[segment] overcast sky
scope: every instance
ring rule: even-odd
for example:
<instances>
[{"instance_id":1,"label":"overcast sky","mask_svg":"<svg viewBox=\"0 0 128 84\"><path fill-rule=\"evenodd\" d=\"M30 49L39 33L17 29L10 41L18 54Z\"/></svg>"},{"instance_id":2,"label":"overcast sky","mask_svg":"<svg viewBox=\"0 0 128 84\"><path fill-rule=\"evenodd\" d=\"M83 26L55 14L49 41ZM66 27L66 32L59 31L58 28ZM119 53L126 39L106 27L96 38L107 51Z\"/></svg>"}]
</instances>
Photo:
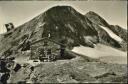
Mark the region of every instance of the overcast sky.
<instances>
[{"instance_id":1,"label":"overcast sky","mask_svg":"<svg viewBox=\"0 0 128 84\"><path fill-rule=\"evenodd\" d=\"M93 11L97 13L102 17L109 23L115 25L117 24L124 28L127 28L127 2L125 1L0 1L0 33L6 32L5 27L4 29L3 24L10 22L13 22L15 26L18 26L28 21L39 14L45 11L49 8L53 6L60 5L68 5L73 7L78 11L83 14L85 14L89 11Z\"/></svg>"}]
</instances>

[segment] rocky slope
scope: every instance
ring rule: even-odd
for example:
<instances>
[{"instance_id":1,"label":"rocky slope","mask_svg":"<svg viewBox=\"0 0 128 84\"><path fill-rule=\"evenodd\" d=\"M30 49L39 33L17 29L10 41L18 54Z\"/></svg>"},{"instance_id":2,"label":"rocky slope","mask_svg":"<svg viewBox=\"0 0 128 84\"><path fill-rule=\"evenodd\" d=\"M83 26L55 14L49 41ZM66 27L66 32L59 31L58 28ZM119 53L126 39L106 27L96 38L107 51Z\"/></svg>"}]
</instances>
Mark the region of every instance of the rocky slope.
<instances>
[{"instance_id":1,"label":"rocky slope","mask_svg":"<svg viewBox=\"0 0 128 84\"><path fill-rule=\"evenodd\" d=\"M109 27L108 21L107 23L101 16L100 16L96 13L92 11L90 11L84 15L87 17L88 17L89 20L94 23L100 25L104 26Z\"/></svg>"},{"instance_id":2,"label":"rocky slope","mask_svg":"<svg viewBox=\"0 0 128 84\"><path fill-rule=\"evenodd\" d=\"M89 17L90 14L85 16L81 14L71 7L69 6L56 6L51 8L45 12L34 18L28 22L4 34L0 35L0 58L11 57L15 57L14 63L19 64L21 67L17 70L19 71L14 71L14 69L10 68L10 77L8 81L8 83L24 82L37 83L87 83L96 82L94 83L115 82L127 82L126 78L127 78L126 74L127 74L126 70L127 66L124 64L114 64L101 62L99 59L93 59L90 57L73 52L70 50L77 46L87 46L93 48L95 47L97 43L101 43L117 49L121 48L122 49L123 48L120 42L119 42L111 37L106 30L103 29L102 26L109 28L109 24L104 20L100 17L94 17L96 16ZM53 40L59 43L64 39L66 44L69 51L67 51L67 57L71 56L74 58L70 59L67 59L59 60L52 62L34 62L31 60L27 60L30 55L29 49L24 49L24 51L21 50L26 46L28 41L32 43L44 37L48 37L51 40ZM122 38L123 35L118 34L116 34ZM10 65L14 67L16 65Z\"/></svg>"},{"instance_id":3,"label":"rocky slope","mask_svg":"<svg viewBox=\"0 0 128 84\"><path fill-rule=\"evenodd\" d=\"M101 43L106 44L108 45L109 42L109 46L110 44L111 46L120 48L121 50L126 51L127 49L127 33L128 35L127 30L124 29L117 25L110 25L107 21L103 20L105 19L103 18L96 13L92 11L91 11L87 13L86 14L85 16L94 24L96 29L97 29L98 32L99 30L99 35L101 39ZM107 27L105 28L109 30L121 38L122 40L123 41L119 42L116 40L112 38L110 37L112 36L107 35L107 32L103 30L104 29L100 26ZM112 41L110 40L106 40L108 39L106 38L111 39L116 43L110 42L108 41ZM114 45L115 43L115 46Z\"/></svg>"},{"instance_id":4,"label":"rocky slope","mask_svg":"<svg viewBox=\"0 0 128 84\"><path fill-rule=\"evenodd\" d=\"M23 67L17 72L12 72L11 75L10 79L7 81L10 83L24 82L29 83L115 83L119 82L122 83L126 83L127 81L127 69L126 65L113 64L109 64L101 62L96 61L94 60L90 60L90 61L86 59L79 57L74 58L76 59L66 60L61 60L54 62L50 62L42 63L34 67L34 70L31 69L32 66L30 65L26 65L28 66Z\"/></svg>"}]
</instances>

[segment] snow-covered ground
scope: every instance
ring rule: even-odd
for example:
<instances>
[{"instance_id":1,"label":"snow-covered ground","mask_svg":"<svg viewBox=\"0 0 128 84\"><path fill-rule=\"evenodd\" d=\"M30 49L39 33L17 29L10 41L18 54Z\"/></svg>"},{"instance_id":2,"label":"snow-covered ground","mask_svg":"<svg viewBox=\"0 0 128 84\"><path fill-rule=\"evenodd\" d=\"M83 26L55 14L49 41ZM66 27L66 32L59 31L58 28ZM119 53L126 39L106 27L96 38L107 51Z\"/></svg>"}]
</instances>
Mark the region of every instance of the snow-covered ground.
<instances>
[{"instance_id":1,"label":"snow-covered ground","mask_svg":"<svg viewBox=\"0 0 128 84\"><path fill-rule=\"evenodd\" d=\"M111 47L100 44L98 44L94 47L96 48L85 47L83 46L75 47L72 51L77 53L80 54L93 58L100 59L102 61L112 63L126 64L127 62L127 52L124 52Z\"/></svg>"},{"instance_id":2,"label":"snow-covered ground","mask_svg":"<svg viewBox=\"0 0 128 84\"><path fill-rule=\"evenodd\" d=\"M37 61L39 62L33 62L34 60L29 60L29 57L19 57L14 60L16 63L22 64L20 65L26 64L26 63L31 65L34 66L35 66L41 63L40 60L35 60Z\"/></svg>"},{"instance_id":3,"label":"snow-covered ground","mask_svg":"<svg viewBox=\"0 0 128 84\"><path fill-rule=\"evenodd\" d=\"M122 42L123 41L120 37L115 34L109 29L107 27L99 26L106 31L111 37L112 38L115 40L119 42Z\"/></svg>"}]
</instances>

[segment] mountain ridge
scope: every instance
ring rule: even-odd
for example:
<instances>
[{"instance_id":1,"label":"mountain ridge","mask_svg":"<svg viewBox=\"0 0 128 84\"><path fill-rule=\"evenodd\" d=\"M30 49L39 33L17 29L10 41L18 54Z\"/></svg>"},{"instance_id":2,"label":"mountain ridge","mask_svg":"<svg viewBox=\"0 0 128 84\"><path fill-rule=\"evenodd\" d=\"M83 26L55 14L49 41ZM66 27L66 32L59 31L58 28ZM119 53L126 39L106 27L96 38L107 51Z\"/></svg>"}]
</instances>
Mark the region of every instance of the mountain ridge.
<instances>
[{"instance_id":1,"label":"mountain ridge","mask_svg":"<svg viewBox=\"0 0 128 84\"><path fill-rule=\"evenodd\" d=\"M106 21L105 20L105 19L101 17L101 16L96 13L92 11L89 12L85 14L86 18L87 16L89 20L93 23L95 24L93 25L101 26L105 27L118 36L122 39L124 40L120 43L119 41L118 43L116 42L118 44L123 48L120 50L127 51L127 44L126 46L127 42L127 34L128 34L126 29L119 27L121 26L115 25L111 25ZM98 29L102 30L99 28L98 28ZM104 38L103 37L103 39L104 39ZM115 39L115 41L116 41L116 40ZM105 42L105 44L106 44L106 43Z\"/></svg>"},{"instance_id":2,"label":"mountain ridge","mask_svg":"<svg viewBox=\"0 0 128 84\"><path fill-rule=\"evenodd\" d=\"M125 33L125 37L124 38L121 34L121 38L123 38L126 42L126 37L127 29L125 29L121 27L118 25L111 25L106 21L105 20L105 19L101 17L101 16L96 13L92 11L90 11L84 15L87 17L88 17L89 20L94 23L98 25L103 25L101 26L107 27L117 35L118 35L119 37L122 32L119 31L123 31ZM113 28L114 27L116 28Z\"/></svg>"}]
</instances>

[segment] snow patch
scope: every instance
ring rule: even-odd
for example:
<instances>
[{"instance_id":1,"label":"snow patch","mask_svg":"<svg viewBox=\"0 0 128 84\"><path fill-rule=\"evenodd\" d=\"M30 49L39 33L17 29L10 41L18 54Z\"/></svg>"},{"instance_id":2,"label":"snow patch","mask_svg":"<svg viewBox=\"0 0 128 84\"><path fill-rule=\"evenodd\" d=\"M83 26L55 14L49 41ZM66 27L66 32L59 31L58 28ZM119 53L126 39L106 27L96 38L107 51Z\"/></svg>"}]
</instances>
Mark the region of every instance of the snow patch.
<instances>
[{"instance_id":1,"label":"snow patch","mask_svg":"<svg viewBox=\"0 0 128 84\"><path fill-rule=\"evenodd\" d=\"M58 26L57 26L54 28L58 29Z\"/></svg>"},{"instance_id":2,"label":"snow patch","mask_svg":"<svg viewBox=\"0 0 128 84\"><path fill-rule=\"evenodd\" d=\"M75 32L74 28L69 24L66 25L71 29L72 32Z\"/></svg>"},{"instance_id":3,"label":"snow patch","mask_svg":"<svg viewBox=\"0 0 128 84\"><path fill-rule=\"evenodd\" d=\"M105 45L99 44L98 43L95 47L95 48L86 47L84 46L74 47L72 51L82 55L84 55L92 58L99 59L102 61L102 60L106 62L112 63L116 63L125 64L127 63L127 53L116 49Z\"/></svg>"},{"instance_id":4,"label":"snow patch","mask_svg":"<svg viewBox=\"0 0 128 84\"><path fill-rule=\"evenodd\" d=\"M123 41L120 37L115 34L109 29L107 27L99 26L106 31L111 37L112 38L117 41L121 43Z\"/></svg>"},{"instance_id":5,"label":"snow patch","mask_svg":"<svg viewBox=\"0 0 128 84\"><path fill-rule=\"evenodd\" d=\"M38 62L34 62L34 60L29 60L29 57L18 57L20 58L16 58L14 61L17 63L21 64L21 65L25 64L29 64L33 66L37 66L37 65L41 64L40 60L35 60Z\"/></svg>"},{"instance_id":6,"label":"snow patch","mask_svg":"<svg viewBox=\"0 0 128 84\"><path fill-rule=\"evenodd\" d=\"M34 60L29 60L26 62L33 66L36 66L40 64L41 63L40 60L35 60L39 62L34 62Z\"/></svg>"},{"instance_id":7,"label":"snow patch","mask_svg":"<svg viewBox=\"0 0 128 84\"><path fill-rule=\"evenodd\" d=\"M43 23L40 22L38 25L38 27L40 27L44 26L45 22Z\"/></svg>"}]
</instances>

